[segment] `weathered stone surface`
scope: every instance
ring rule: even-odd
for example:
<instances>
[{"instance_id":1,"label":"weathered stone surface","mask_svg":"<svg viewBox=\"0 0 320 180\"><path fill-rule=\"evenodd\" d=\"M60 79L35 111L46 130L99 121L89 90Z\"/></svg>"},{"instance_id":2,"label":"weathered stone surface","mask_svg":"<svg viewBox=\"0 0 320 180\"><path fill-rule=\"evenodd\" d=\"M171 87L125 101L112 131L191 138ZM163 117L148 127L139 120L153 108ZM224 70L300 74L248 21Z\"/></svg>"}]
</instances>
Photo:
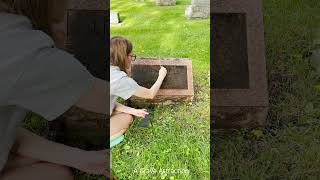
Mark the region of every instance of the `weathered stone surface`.
<instances>
[{"instance_id":1,"label":"weathered stone surface","mask_svg":"<svg viewBox=\"0 0 320 180\"><path fill-rule=\"evenodd\" d=\"M202 18L200 19L209 18L210 16L210 0L192 0L192 4L188 6L187 7L185 11L185 16L189 19Z\"/></svg>"},{"instance_id":2,"label":"weathered stone surface","mask_svg":"<svg viewBox=\"0 0 320 180\"><path fill-rule=\"evenodd\" d=\"M155 0L155 4L158 6L169 6L176 5L176 0Z\"/></svg>"},{"instance_id":3,"label":"weathered stone surface","mask_svg":"<svg viewBox=\"0 0 320 180\"><path fill-rule=\"evenodd\" d=\"M120 16L118 12L110 12L110 24L116 24L120 23Z\"/></svg>"},{"instance_id":4,"label":"weathered stone surface","mask_svg":"<svg viewBox=\"0 0 320 180\"><path fill-rule=\"evenodd\" d=\"M211 119L213 123L212 128L237 128L248 127L250 128L264 125L267 114L268 104L268 97L266 71L263 18L262 9L262 4L261 0L240 0L236 1L230 0L213 0L211 8L211 95Z\"/></svg>"},{"instance_id":5,"label":"weathered stone surface","mask_svg":"<svg viewBox=\"0 0 320 180\"><path fill-rule=\"evenodd\" d=\"M164 80L161 86L161 89L188 89L187 68L186 66L172 66L164 65L164 66L167 70L167 76ZM132 70L132 78L136 80L139 84L140 85L147 88L151 88L152 86L156 81L157 80L160 68L160 65L149 65L147 69L145 65L135 65L133 69Z\"/></svg>"},{"instance_id":6,"label":"weathered stone surface","mask_svg":"<svg viewBox=\"0 0 320 180\"><path fill-rule=\"evenodd\" d=\"M158 76L160 65L166 67L168 72L158 93L155 98L151 100L147 100L135 97L131 98L132 103L137 104L135 105L142 104L146 105L163 103L168 104L184 101L192 101L194 94L193 84L192 67L192 63L191 59L182 59L168 58L164 59L150 58L139 58L132 64L132 68L131 72L132 76L140 85L148 88L152 86L155 82Z\"/></svg>"}]
</instances>

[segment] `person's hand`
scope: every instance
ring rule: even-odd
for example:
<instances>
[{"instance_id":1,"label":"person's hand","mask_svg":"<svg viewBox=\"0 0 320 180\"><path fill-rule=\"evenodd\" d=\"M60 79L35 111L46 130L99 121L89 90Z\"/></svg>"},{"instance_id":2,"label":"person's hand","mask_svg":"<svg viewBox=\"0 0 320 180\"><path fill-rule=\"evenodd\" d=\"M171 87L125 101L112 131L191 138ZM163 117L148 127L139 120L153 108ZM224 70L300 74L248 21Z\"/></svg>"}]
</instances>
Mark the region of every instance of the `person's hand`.
<instances>
[{"instance_id":1,"label":"person's hand","mask_svg":"<svg viewBox=\"0 0 320 180\"><path fill-rule=\"evenodd\" d=\"M159 71L159 76L164 78L167 74L167 69L164 67L162 65Z\"/></svg>"},{"instance_id":2,"label":"person's hand","mask_svg":"<svg viewBox=\"0 0 320 180\"><path fill-rule=\"evenodd\" d=\"M145 116L149 114L146 109L136 109L132 108L129 113L130 114L135 116L144 118Z\"/></svg>"},{"instance_id":3,"label":"person's hand","mask_svg":"<svg viewBox=\"0 0 320 180\"><path fill-rule=\"evenodd\" d=\"M109 160L110 162L109 155L109 150L104 150L100 151L83 151L83 154L80 158L79 156L78 162L75 166L75 168L82 171L90 174L101 175L108 177L110 176L110 171Z\"/></svg>"}]
</instances>

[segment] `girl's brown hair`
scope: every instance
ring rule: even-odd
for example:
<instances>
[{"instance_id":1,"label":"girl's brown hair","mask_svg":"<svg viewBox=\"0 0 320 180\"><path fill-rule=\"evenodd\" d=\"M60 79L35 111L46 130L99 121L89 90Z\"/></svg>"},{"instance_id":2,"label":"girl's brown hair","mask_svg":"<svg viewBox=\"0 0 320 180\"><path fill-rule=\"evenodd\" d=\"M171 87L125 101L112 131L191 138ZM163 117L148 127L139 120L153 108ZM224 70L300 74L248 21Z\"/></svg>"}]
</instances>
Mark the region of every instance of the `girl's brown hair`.
<instances>
[{"instance_id":1,"label":"girl's brown hair","mask_svg":"<svg viewBox=\"0 0 320 180\"><path fill-rule=\"evenodd\" d=\"M114 36L116 37L112 37L110 41L110 64L119 67L121 71L127 72L128 66L129 66L128 62L126 62L128 55L132 52L133 46L131 42L125 38L120 36Z\"/></svg>"},{"instance_id":2,"label":"girl's brown hair","mask_svg":"<svg viewBox=\"0 0 320 180\"><path fill-rule=\"evenodd\" d=\"M1 12L17 14L26 16L30 19L33 24L34 28L37 29L41 30L47 33L47 34L51 34L50 30L49 17L49 8L48 10L49 4L49 0L0 0L0 14Z\"/></svg>"}]
</instances>

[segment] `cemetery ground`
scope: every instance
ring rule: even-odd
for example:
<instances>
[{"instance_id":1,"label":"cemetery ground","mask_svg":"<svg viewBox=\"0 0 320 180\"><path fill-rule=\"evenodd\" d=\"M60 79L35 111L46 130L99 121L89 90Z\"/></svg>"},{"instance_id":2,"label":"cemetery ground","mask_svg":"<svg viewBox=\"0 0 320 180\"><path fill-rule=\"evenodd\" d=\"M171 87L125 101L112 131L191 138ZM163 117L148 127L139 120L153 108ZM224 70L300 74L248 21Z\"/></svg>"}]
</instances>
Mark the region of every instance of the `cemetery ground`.
<instances>
[{"instance_id":1,"label":"cemetery ground","mask_svg":"<svg viewBox=\"0 0 320 180\"><path fill-rule=\"evenodd\" d=\"M157 57L192 58L193 68L195 95L192 104L182 102L175 105L159 105L150 110L152 114L153 127L146 128L142 128L138 126L140 119L136 119L125 135L125 140L118 145L112 148L111 159L111 166L113 174L120 179L209 179L210 159L210 116L209 97L210 89L209 82L210 66L209 62L210 30L210 23L209 19L203 20L188 20L184 15L185 7L191 4L190 0L177 1L177 6L155 6L154 1L148 0L144 2L139 2L132 0L111 0L111 11L119 11L122 26L111 26L111 35L118 35L125 36L134 43L134 53L140 57Z\"/></svg>"},{"instance_id":2,"label":"cemetery ground","mask_svg":"<svg viewBox=\"0 0 320 180\"><path fill-rule=\"evenodd\" d=\"M212 175L217 179L320 179L320 142L320 86L319 78L320 74L314 71L309 62L310 51L319 47L320 27L320 4L318 0L309 0L305 1L291 0L264 0L264 15L267 69L268 73L269 99L269 114L267 119L268 123L267 127L259 129L234 131L233 132L219 131L215 131L212 137L214 146L212 152L213 158ZM314 42L318 38L318 45Z\"/></svg>"}]
</instances>

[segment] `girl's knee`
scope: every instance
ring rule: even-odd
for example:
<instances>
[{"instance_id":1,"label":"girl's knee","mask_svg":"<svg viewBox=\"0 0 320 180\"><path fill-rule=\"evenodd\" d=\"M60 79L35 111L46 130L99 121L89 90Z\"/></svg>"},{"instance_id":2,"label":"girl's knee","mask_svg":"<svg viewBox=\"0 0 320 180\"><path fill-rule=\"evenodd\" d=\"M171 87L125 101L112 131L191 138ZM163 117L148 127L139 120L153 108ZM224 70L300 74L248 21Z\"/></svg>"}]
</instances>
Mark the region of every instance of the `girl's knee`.
<instances>
[{"instance_id":1,"label":"girl's knee","mask_svg":"<svg viewBox=\"0 0 320 180\"><path fill-rule=\"evenodd\" d=\"M133 116L128 114L126 115L126 119L129 125L130 124L133 122Z\"/></svg>"}]
</instances>

